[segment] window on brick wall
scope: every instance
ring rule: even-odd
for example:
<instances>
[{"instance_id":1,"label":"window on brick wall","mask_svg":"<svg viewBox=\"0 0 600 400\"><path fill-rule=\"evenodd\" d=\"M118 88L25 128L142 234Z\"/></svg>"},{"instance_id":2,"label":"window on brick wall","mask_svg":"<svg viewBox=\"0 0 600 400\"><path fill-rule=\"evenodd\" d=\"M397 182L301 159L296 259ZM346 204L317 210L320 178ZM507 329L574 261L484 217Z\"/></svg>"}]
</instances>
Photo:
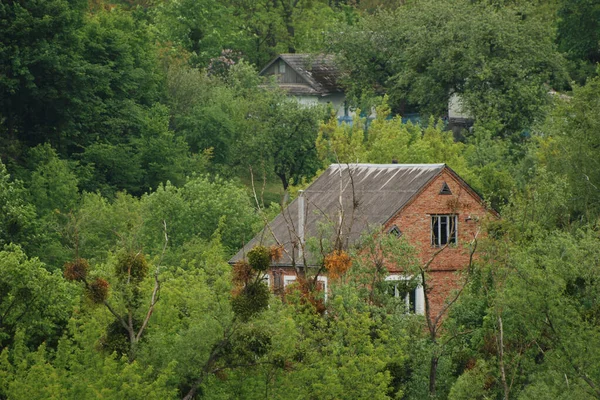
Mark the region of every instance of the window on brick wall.
<instances>
[{"instance_id":1,"label":"window on brick wall","mask_svg":"<svg viewBox=\"0 0 600 400\"><path fill-rule=\"evenodd\" d=\"M395 225L393 227L389 229L388 233L397 237L403 236L402 235L402 233L399 228Z\"/></svg>"},{"instance_id":2,"label":"window on brick wall","mask_svg":"<svg viewBox=\"0 0 600 400\"><path fill-rule=\"evenodd\" d=\"M405 305L406 311L408 313L423 315L424 313L424 295L423 288L419 280L411 278L412 277L401 275L391 275L386 278L387 291L390 296L397 298Z\"/></svg>"},{"instance_id":3,"label":"window on brick wall","mask_svg":"<svg viewBox=\"0 0 600 400\"><path fill-rule=\"evenodd\" d=\"M457 215L431 215L431 242L432 246L440 247L449 244L457 244Z\"/></svg>"},{"instance_id":4,"label":"window on brick wall","mask_svg":"<svg viewBox=\"0 0 600 400\"><path fill-rule=\"evenodd\" d=\"M317 289L321 291L323 290L325 302L327 299L327 292L328 288L327 286L328 280L326 276L318 276L317 279ZM284 276L284 288L296 282L296 276L289 275L285 275L287 276Z\"/></svg>"}]
</instances>

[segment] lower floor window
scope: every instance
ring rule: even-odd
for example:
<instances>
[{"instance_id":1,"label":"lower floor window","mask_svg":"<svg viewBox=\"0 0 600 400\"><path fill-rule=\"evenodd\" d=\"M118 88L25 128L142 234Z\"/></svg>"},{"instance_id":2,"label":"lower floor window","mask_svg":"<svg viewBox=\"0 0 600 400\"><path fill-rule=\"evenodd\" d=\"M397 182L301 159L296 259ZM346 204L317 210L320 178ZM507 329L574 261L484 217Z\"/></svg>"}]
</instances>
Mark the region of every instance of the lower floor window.
<instances>
[{"instance_id":1,"label":"lower floor window","mask_svg":"<svg viewBox=\"0 0 600 400\"><path fill-rule=\"evenodd\" d=\"M327 284L328 280L326 276L318 276L317 279L317 288L322 291L323 291L324 295L324 299L327 300L327 291L328 289ZM295 283L296 279L296 275L285 275L283 279L284 285L283 283L284 288L291 284ZM309 278L312 279L314 278Z\"/></svg>"},{"instance_id":2,"label":"lower floor window","mask_svg":"<svg viewBox=\"0 0 600 400\"><path fill-rule=\"evenodd\" d=\"M389 275L386 279L388 294L403 301L406 307L406 312L422 315L424 314L424 295L423 288L418 279L415 279L409 276L403 275Z\"/></svg>"}]
</instances>

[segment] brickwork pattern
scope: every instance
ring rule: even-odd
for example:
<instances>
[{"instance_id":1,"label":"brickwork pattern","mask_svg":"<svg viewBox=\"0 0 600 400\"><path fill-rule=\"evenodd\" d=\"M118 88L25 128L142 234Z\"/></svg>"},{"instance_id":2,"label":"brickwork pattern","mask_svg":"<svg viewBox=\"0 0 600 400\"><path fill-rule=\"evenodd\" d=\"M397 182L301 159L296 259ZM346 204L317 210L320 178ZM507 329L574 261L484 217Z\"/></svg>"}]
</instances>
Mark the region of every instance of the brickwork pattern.
<instances>
[{"instance_id":1,"label":"brickwork pattern","mask_svg":"<svg viewBox=\"0 0 600 400\"><path fill-rule=\"evenodd\" d=\"M457 215L457 229L458 239L456 245L450 245L444 248L434 259L429 268L430 273L428 285L430 289L429 295L432 313L433 317L440 311L454 289L458 288L460 284L458 272L466 267L469 262L469 245L476 236L482 221L489 216L489 212L479 200L478 196L445 169L441 174L430 182L416 197L395 216L389 220L384 229L389 230L395 225L416 249L422 265L426 264L440 248L431 244L431 216L437 214L444 214ZM448 186L452 194L440 194L444 181ZM390 271L401 273L392 266Z\"/></svg>"}]
</instances>

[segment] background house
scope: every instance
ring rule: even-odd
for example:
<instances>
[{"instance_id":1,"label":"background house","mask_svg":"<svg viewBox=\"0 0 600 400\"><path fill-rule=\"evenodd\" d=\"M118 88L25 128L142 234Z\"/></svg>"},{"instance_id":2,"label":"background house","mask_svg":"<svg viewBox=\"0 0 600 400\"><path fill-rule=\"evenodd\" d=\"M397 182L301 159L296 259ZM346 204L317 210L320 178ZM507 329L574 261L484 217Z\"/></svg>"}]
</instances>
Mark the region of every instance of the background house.
<instances>
[{"instance_id":1,"label":"background house","mask_svg":"<svg viewBox=\"0 0 600 400\"><path fill-rule=\"evenodd\" d=\"M279 87L289 95L295 97L302 104L323 104L330 105L335 111L340 122L352 123L353 114L349 109L347 104L344 90L339 83L340 72L337 66L333 55L318 55L303 53L284 53L274 58L260 71L260 75L266 77L274 76ZM473 119L469 112L464 110L459 94L452 94L449 100L447 120L450 129L455 130L457 134L463 129L469 128L473 124ZM401 115L404 122L419 123L420 115L414 112ZM375 118L375 111L371 110L369 118Z\"/></svg>"},{"instance_id":2,"label":"background house","mask_svg":"<svg viewBox=\"0 0 600 400\"><path fill-rule=\"evenodd\" d=\"M231 264L245 258L247 252L258 244L269 245L278 244L283 246L285 250L282 258L272 266L268 279L272 286L286 285L294 281L298 267L318 265L320 255L310 253L304 245L308 238L339 240L344 248L358 245L362 233L376 229L398 236L403 236L416 248L421 262L426 263L443 247L430 266L429 296L434 314L440 309L449 293L458 283L457 272L469 263L469 252L463 245L470 243L477 234L482 219L496 213L487 209L480 196L451 169L444 164L333 164L263 230L231 259ZM409 294L396 289L391 295L406 296L407 304L417 313L424 313L423 289L419 285ZM388 264L389 279L399 283L408 278L402 270ZM326 287L327 279L322 276L321 281Z\"/></svg>"},{"instance_id":3,"label":"background house","mask_svg":"<svg viewBox=\"0 0 600 400\"><path fill-rule=\"evenodd\" d=\"M339 72L332 55L293 54L281 54L270 62L260 71L260 75L266 77L275 76L279 87L286 91L288 95L296 97L302 104L329 104L336 112L338 118L348 116L348 110L345 103L345 93L338 83Z\"/></svg>"}]
</instances>

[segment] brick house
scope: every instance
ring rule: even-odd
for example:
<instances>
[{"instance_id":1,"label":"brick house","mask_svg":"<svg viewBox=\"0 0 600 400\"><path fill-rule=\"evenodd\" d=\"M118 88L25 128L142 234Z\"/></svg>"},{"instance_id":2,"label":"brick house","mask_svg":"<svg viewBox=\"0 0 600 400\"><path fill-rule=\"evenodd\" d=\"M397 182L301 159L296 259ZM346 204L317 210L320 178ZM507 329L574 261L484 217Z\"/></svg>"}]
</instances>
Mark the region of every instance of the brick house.
<instances>
[{"instance_id":1,"label":"brick house","mask_svg":"<svg viewBox=\"0 0 600 400\"><path fill-rule=\"evenodd\" d=\"M244 246L229 262L234 263L245 258L245 254L257 244L269 245L278 244L283 246L284 254L265 277L271 287L284 287L294 281L300 268L315 268L321 257L311 253L305 241L331 240L334 236L344 248L360 245L360 235L366 231L379 230L389 234L405 237L415 248L422 263L426 263L437 253L429 267L428 294L432 312L437 313L452 290L457 287L459 276L455 273L468 265L470 255L465 245L475 239L482 219L499 217L496 212L487 208L479 195L446 164L333 164L320 176L261 232ZM410 310L418 314L424 314L424 293L420 284L408 292L393 288L391 295L404 297ZM408 278L403 271L388 264L389 275L387 280L400 283ZM319 276L319 280L327 288L327 276Z\"/></svg>"}]
</instances>

